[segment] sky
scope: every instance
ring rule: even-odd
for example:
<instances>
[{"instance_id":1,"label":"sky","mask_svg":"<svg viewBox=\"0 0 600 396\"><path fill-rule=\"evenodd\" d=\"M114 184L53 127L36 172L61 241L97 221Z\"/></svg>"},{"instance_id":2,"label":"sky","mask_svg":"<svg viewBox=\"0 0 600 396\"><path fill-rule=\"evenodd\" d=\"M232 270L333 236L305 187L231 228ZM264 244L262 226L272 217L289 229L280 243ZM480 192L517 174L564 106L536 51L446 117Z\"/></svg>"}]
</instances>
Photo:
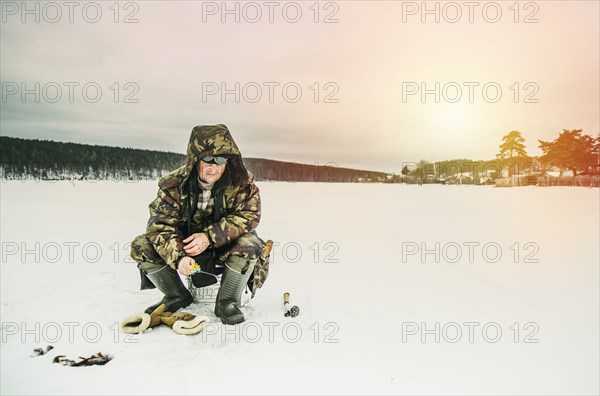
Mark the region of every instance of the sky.
<instances>
[{"instance_id":1,"label":"sky","mask_svg":"<svg viewBox=\"0 0 600 396\"><path fill-rule=\"evenodd\" d=\"M229 127L244 156L340 166L399 173L404 163L462 158L493 159L503 136L514 129L523 133L528 154L539 155L538 140L554 140L563 129L580 129L594 137L600 130L600 62L599 1L472 2L348 1L245 2L157 1L36 2L2 1L0 33L1 135L178 152L184 153L189 133L195 125L223 123Z\"/></svg>"}]
</instances>

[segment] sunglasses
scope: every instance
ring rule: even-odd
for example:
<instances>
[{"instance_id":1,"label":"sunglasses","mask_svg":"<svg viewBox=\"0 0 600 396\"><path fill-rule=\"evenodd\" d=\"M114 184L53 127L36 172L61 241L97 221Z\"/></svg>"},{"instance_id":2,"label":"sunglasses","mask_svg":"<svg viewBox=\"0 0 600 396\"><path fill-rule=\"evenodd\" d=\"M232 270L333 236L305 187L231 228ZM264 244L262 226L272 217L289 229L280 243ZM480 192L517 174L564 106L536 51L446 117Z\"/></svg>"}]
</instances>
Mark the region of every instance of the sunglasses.
<instances>
[{"instance_id":1,"label":"sunglasses","mask_svg":"<svg viewBox=\"0 0 600 396\"><path fill-rule=\"evenodd\" d=\"M210 155L202 158L202 161L206 163L213 164L221 165L226 164L228 159L226 157L214 156Z\"/></svg>"}]
</instances>

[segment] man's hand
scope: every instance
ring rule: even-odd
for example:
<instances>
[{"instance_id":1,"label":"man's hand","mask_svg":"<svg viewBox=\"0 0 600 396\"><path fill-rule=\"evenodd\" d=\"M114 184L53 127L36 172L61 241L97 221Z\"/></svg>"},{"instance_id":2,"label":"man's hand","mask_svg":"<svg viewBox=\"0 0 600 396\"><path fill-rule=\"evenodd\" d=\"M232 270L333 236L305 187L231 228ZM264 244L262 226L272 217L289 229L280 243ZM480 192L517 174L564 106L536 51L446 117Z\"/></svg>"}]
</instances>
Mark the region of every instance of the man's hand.
<instances>
[{"instance_id":1,"label":"man's hand","mask_svg":"<svg viewBox=\"0 0 600 396\"><path fill-rule=\"evenodd\" d=\"M200 254L207 249L210 243L207 236L203 233L196 233L191 235L182 242L186 243L183 249L190 256L195 256Z\"/></svg>"},{"instance_id":2,"label":"man's hand","mask_svg":"<svg viewBox=\"0 0 600 396\"><path fill-rule=\"evenodd\" d=\"M182 258L181 258L178 264L178 271L181 275L188 276L193 272L192 268L195 264L195 260L192 257L186 256Z\"/></svg>"}]
</instances>

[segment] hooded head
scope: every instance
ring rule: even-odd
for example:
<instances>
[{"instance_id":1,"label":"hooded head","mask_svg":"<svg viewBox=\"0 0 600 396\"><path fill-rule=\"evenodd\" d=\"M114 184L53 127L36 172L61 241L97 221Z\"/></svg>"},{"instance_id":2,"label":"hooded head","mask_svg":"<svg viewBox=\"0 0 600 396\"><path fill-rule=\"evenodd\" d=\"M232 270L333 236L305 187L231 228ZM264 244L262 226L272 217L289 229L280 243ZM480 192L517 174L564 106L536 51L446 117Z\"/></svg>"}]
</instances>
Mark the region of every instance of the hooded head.
<instances>
[{"instance_id":1,"label":"hooded head","mask_svg":"<svg viewBox=\"0 0 600 396\"><path fill-rule=\"evenodd\" d=\"M229 158L224 173L219 182L225 184L231 184L240 185L248 182L250 176L244 165L241 154L231 134L226 126L221 124L210 126L197 126L193 128L187 148L187 153L185 166L186 176L189 177L196 174L197 165L202 158L209 155L216 156L224 156Z\"/></svg>"}]
</instances>

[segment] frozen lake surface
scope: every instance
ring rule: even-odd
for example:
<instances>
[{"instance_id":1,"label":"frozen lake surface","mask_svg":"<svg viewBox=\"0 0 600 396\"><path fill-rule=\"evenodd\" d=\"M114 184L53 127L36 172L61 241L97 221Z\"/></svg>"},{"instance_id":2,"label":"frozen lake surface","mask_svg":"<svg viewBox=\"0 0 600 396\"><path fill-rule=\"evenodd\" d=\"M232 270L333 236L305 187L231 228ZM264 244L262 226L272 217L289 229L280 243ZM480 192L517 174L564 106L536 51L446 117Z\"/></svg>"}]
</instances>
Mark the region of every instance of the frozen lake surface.
<instances>
[{"instance_id":1,"label":"frozen lake surface","mask_svg":"<svg viewBox=\"0 0 600 396\"><path fill-rule=\"evenodd\" d=\"M600 194L598 189L558 187L501 188L478 186L286 183L260 182L263 214L258 234L275 241L269 280L244 309L248 321L237 327L221 325L209 305L196 303L183 310L209 316L212 321L202 334L182 337L163 325L135 337L120 333L118 323L125 317L139 312L160 298L159 291L139 291L139 273L128 255L130 241L145 230L149 203L156 195L156 182L10 182L1 182L1 313L2 319L1 394L232 394L363 393L426 394L599 394L599 286ZM116 356L108 365L77 368L51 364L53 357L62 353L73 359L100 351ZM282 294L288 290L302 313L294 319L283 317ZM46 356L30 357L33 348L55 346Z\"/></svg>"}]
</instances>

